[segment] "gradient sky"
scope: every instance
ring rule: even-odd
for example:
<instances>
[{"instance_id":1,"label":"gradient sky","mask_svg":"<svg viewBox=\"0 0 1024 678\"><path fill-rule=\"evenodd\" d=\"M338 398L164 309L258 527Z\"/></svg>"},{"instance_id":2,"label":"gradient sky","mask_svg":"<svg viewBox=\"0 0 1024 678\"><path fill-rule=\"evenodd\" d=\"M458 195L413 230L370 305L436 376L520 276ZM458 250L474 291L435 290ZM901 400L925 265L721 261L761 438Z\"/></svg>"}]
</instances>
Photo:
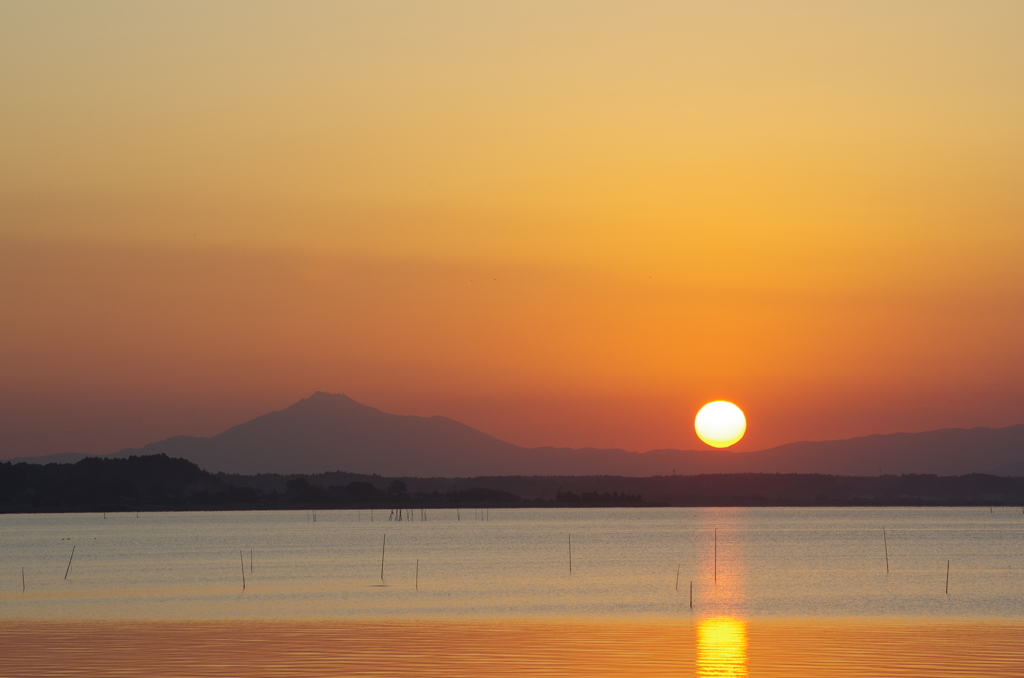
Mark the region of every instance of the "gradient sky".
<instances>
[{"instance_id":1,"label":"gradient sky","mask_svg":"<svg viewBox=\"0 0 1024 678\"><path fill-rule=\"evenodd\" d=\"M1024 2L465 2L58 2L33 0L0 6L0 458L68 451L104 453L178 434L207 435L325 389L398 414L447 415L517 444L700 448L691 420L703 402L728 398L746 410L749 434L735 449L876 433L1024 423Z\"/></svg>"}]
</instances>

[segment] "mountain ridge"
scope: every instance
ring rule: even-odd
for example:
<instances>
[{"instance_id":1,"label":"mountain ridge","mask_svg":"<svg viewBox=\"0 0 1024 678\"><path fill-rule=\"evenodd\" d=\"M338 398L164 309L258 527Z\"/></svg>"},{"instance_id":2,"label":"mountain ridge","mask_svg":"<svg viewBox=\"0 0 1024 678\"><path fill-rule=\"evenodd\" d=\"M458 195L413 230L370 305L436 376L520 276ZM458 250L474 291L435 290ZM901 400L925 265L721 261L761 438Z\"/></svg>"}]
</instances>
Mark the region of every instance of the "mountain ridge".
<instances>
[{"instance_id":1,"label":"mountain ridge","mask_svg":"<svg viewBox=\"0 0 1024 678\"><path fill-rule=\"evenodd\" d=\"M286 408L270 412L209 437L177 436L136 448L127 448L107 456L116 458L156 454L185 458L214 473L319 473L333 471L408 477L540 476L623 476L688 475L712 473L813 473L862 476L884 474L923 473L954 475L977 473L1024 477L1024 424L1004 428L942 429L918 433L873 434L844 440L795 442L753 452L725 453L719 451L660 449L642 453L610 448L522 448L444 416L393 415L357 402L347 396L319 391ZM52 456L67 462L72 458L66 453Z\"/></svg>"}]
</instances>

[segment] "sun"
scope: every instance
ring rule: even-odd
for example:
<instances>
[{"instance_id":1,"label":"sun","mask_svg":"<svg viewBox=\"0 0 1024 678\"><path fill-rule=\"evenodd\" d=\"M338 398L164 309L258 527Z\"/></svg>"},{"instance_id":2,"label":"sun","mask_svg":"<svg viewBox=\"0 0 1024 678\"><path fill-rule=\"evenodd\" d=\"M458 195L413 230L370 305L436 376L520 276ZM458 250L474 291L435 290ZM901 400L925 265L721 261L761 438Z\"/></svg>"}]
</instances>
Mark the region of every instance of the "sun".
<instances>
[{"instance_id":1,"label":"sun","mask_svg":"<svg viewBox=\"0 0 1024 678\"><path fill-rule=\"evenodd\" d=\"M699 438L708 445L717 448L725 448L737 443L744 436L746 429L746 419L741 409L731 402L725 401L713 401L705 405L700 409L695 418L695 430Z\"/></svg>"}]
</instances>

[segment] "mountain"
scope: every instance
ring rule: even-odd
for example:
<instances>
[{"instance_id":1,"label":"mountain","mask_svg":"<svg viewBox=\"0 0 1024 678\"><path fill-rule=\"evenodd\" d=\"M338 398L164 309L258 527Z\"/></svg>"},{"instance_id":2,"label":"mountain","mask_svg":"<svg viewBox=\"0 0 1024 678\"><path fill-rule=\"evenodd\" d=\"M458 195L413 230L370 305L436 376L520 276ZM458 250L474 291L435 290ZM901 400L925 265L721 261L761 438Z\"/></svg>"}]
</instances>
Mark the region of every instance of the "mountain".
<instances>
[{"instance_id":1,"label":"mountain","mask_svg":"<svg viewBox=\"0 0 1024 678\"><path fill-rule=\"evenodd\" d=\"M182 436L115 453L115 457L156 454L185 458L210 471L232 473L316 473L332 471L411 477L458 477L524 475L622 476L687 475L714 473L811 473L858 476L907 473L1024 475L1024 425L1001 428L947 429L927 432L874 435L838 441L800 442L752 452L657 450L641 453L612 449L523 448L500 440L448 418L393 415L365 406L343 395L318 392L284 410L272 412L208 438Z\"/></svg>"},{"instance_id":2,"label":"mountain","mask_svg":"<svg viewBox=\"0 0 1024 678\"><path fill-rule=\"evenodd\" d=\"M338 470L387 475L452 475L504 473L510 460L522 449L448 418L392 415L361 404L343 395L318 392L286 409L264 415L209 438L181 436L150 444L142 448L122 450L113 456L161 454L188 459L213 472L244 473L309 473Z\"/></svg>"},{"instance_id":3,"label":"mountain","mask_svg":"<svg viewBox=\"0 0 1024 678\"><path fill-rule=\"evenodd\" d=\"M928 473L940 475L961 475L973 473L987 473L997 475L1024 475L1024 424L1003 428L944 429L918 433L898 433L860 437L846 440L791 443L763 451L736 455L739 468L745 464L743 458L749 455L751 468L741 470L789 473L818 473L838 475L858 475Z\"/></svg>"}]
</instances>

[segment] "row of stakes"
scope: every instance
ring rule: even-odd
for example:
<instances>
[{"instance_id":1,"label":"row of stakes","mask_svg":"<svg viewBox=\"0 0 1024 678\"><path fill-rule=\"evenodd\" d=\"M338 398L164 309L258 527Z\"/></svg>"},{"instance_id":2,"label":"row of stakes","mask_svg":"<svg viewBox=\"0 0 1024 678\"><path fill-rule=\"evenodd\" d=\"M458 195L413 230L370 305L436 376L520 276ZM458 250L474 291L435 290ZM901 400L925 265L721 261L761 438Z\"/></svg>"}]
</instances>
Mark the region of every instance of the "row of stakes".
<instances>
[{"instance_id":1,"label":"row of stakes","mask_svg":"<svg viewBox=\"0 0 1024 678\"><path fill-rule=\"evenodd\" d=\"M717 527L713 532L713 580L717 584ZM386 534L383 534L380 576L381 581L384 581L386 547ZM883 525L883 541L887 576L889 572L889 564L887 544L887 533ZM571 533L568 533L568 567L570 575L573 571L572 562L572 548ZM240 550L240 557L243 592L246 586L243 552ZM945 594L948 595L949 590L950 560L947 560L947 566L945 582ZM675 591L679 591L681 564L677 564L677 569L675 583ZM693 609L693 581L689 580L689 607ZM418 591L419 558L415 562L415 590ZM250 575L252 572L252 558L253 552L250 548Z\"/></svg>"},{"instance_id":2,"label":"row of stakes","mask_svg":"<svg viewBox=\"0 0 1024 678\"><path fill-rule=\"evenodd\" d=\"M718 528L715 528L714 537L714 559L713 574L715 583L718 584ZM886 559L886 575L889 575L889 541L884 524L882 530L882 542L885 549ZM385 533L381 548L381 581L384 582L384 559L387 549L387 536ZM246 564L241 551L239 551L239 559L242 564L242 590L246 591ZM568 534L568 551L569 575L572 575L572 533ZM420 591L420 559L416 558L416 590ZM949 560L946 560L946 595L949 595ZM676 591L679 592L679 575L683 564L679 563L676 567ZM252 574L253 568L253 550L249 549L249 573ZM693 580L690 580L690 607L693 608ZM24 591L25 569L23 566L22 570L23 586ZM74 547L72 547L72 556L74 557ZM70 559L67 566L71 567Z\"/></svg>"},{"instance_id":3,"label":"row of stakes","mask_svg":"<svg viewBox=\"0 0 1024 678\"><path fill-rule=\"evenodd\" d=\"M713 578L717 584L717 528L714 532ZM883 525L883 541L886 569L886 575L890 573L886 530ZM387 522L403 520L402 509L392 509ZM243 551L239 550L243 592L246 588L245 572ZM572 572L572 553L571 534L568 534L568 562L570 575ZM380 577L384 581L384 563L386 544L386 533L382 546L381 572ZM64 576L66 581L70 572L76 547L74 544ZM489 520L489 509L478 509L477 520ZM947 560L947 566L945 584L945 592L948 596L950 560ZM307 520L317 522L317 514L315 510L307 513ZM677 565L675 591L679 591L679 579L681 565ZM418 591L418 581L419 559L416 559L415 589ZM690 595L689 605L693 607L692 592L693 586L692 579L689 583ZM250 574L253 574L253 550L250 548ZM22 577L23 593L26 589L24 566L21 570ZM425 509L420 508L422 522L427 520ZM412 514L406 509L405 519L410 519ZM371 522L373 522L373 509L370 508ZM457 507L457 521L461 519ZM107 519L104 512L103 518Z\"/></svg>"},{"instance_id":4,"label":"row of stakes","mask_svg":"<svg viewBox=\"0 0 1024 678\"><path fill-rule=\"evenodd\" d=\"M404 520L412 520L414 515L413 509L391 509L387 521L390 522L400 522ZM489 508L475 509L475 519L483 521L489 521ZM425 522L427 519L426 508L419 508L420 520ZM457 517L457 521L461 521L461 510L456 506ZM369 508L370 516L370 521L374 523L374 510ZM312 522L316 522L316 515L314 510Z\"/></svg>"}]
</instances>

